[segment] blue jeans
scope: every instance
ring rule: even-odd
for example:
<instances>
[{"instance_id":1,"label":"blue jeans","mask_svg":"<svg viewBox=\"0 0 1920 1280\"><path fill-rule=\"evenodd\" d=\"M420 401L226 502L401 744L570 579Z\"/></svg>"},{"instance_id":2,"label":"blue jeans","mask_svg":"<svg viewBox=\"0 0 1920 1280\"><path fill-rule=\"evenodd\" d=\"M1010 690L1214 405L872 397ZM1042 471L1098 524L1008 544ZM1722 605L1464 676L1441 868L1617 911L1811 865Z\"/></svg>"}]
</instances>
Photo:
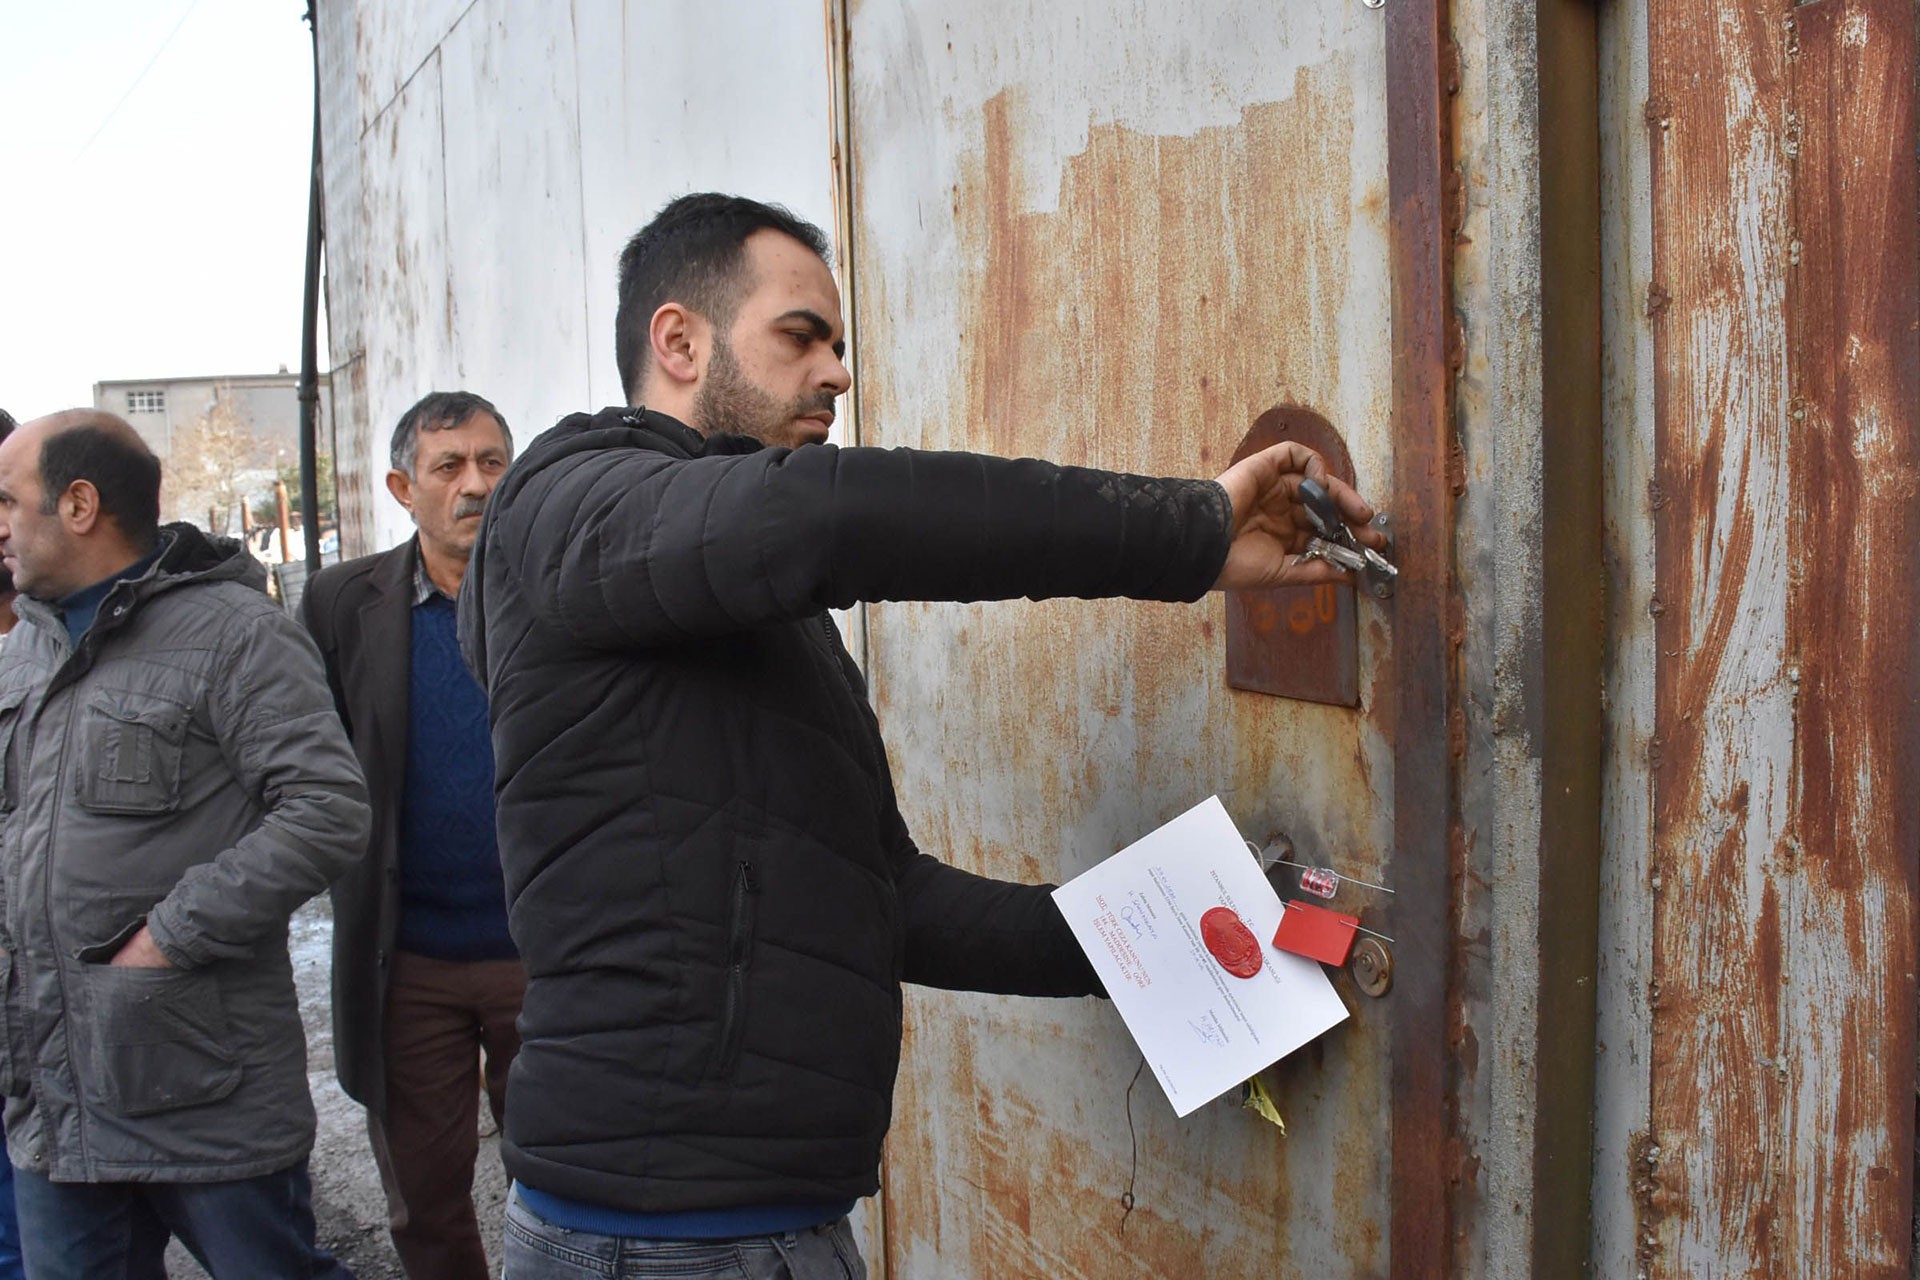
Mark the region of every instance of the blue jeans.
<instances>
[{"instance_id":1,"label":"blue jeans","mask_svg":"<svg viewBox=\"0 0 1920 1280\"><path fill-rule=\"evenodd\" d=\"M625 1238L568 1230L548 1223L525 1206L516 1192L508 1201L503 1242L503 1280L866 1280L867 1273L846 1218L809 1230L728 1240L666 1241Z\"/></svg>"},{"instance_id":2,"label":"blue jeans","mask_svg":"<svg viewBox=\"0 0 1920 1280\"><path fill-rule=\"evenodd\" d=\"M351 1272L316 1244L306 1162L285 1171L237 1181L206 1183L56 1183L28 1170L16 1170L15 1193L27 1274L33 1280L165 1280L164 1252L170 1236L177 1236L215 1280L353 1280Z\"/></svg>"},{"instance_id":3,"label":"blue jeans","mask_svg":"<svg viewBox=\"0 0 1920 1280\"><path fill-rule=\"evenodd\" d=\"M4 1148L4 1129L0 1126L0 1280L25 1280L20 1248L20 1234L14 1205L13 1178L14 1170Z\"/></svg>"}]
</instances>

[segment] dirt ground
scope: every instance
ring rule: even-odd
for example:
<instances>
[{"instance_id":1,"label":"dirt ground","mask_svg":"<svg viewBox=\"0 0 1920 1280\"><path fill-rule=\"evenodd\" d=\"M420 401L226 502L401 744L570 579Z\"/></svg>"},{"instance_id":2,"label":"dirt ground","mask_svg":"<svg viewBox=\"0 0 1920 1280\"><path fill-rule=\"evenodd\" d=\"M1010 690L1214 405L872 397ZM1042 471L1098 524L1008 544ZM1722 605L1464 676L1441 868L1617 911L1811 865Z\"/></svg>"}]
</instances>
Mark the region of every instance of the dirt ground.
<instances>
[{"instance_id":1,"label":"dirt ground","mask_svg":"<svg viewBox=\"0 0 1920 1280\"><path fill-rule=\"evenodd\" d=\"M292 921L290 944L308 1044L310 1086L318 1115L318 1135L310 1166L319 1241L349 1266L359 1280L405 1280L387 1233L385 1203L360 1108L342 1093L335 1079L330 1017L329 960L332 915L324 895L298 912ZM475 1201L494 1273L498 1272L498 1253L506 1184L490 1120L486 1117L475 1179ZM168 1256L169 1280L206 1280L206 1274L176 1241ZM475 1122L481 1124L483 1111L476 1091Z\"/></svg>"}]
</instances>

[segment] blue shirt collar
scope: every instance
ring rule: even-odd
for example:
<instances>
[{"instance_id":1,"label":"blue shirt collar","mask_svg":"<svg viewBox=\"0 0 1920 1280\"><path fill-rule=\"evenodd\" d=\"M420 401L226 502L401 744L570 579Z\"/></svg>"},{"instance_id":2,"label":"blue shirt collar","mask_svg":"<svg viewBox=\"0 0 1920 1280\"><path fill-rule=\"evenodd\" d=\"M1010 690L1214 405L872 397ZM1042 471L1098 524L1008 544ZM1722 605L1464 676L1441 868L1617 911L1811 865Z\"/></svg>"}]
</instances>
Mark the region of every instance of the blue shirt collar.
<instances>
[{"instance_id":1,"label":"blue shirt collar","mask_svg":"<svg viewBox=\"0 0 1920 1280\"><path fill-rule=\"evenodd\" d=\"M163 541L148 555L106 578L60 599L56 604L68 631L72 645L77 649L82 638L96 620L100 608L116 585L123 581L141 577L157 562L165 548Z\"/></svg>"}]
</instances>

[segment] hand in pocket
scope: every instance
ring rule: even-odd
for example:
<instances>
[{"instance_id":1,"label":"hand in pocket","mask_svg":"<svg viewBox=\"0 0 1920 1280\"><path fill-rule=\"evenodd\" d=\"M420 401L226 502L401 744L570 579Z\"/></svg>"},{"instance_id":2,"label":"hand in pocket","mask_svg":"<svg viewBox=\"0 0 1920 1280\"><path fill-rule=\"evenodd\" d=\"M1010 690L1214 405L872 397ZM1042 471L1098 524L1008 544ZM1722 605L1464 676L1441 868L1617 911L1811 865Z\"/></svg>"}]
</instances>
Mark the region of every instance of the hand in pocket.
<instances>
[{"instance_id":1,"label":"hand in pocket","mask_svg":"<svg viewBox=\"0 0 1920 1280\"><path fill-rule=\"evenodd\" d=\"M153 940L149 928L143 923L133 935L112 957L108 964L120 967L155 968L166 969L175 967Z\"/></svg>"}]
</instances>

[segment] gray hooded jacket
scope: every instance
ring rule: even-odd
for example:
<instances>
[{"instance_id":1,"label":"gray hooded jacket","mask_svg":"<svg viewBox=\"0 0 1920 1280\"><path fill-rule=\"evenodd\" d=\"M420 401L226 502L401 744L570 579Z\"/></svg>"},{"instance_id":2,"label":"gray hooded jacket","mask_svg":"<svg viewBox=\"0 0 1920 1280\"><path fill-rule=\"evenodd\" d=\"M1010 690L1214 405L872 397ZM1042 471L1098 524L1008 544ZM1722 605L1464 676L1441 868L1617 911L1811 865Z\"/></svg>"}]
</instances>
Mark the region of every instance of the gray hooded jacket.
<instances>
[{"instance_id":1,"label":"gray hooded jacket","mask_svg":"<svg viewBox=\"0 0 1920 1280\"><path fill-rule=\"evenodd\" d=\"M286 1169L309 1153L315 1133L302 1030L287 945L288 916L362 854L370 822L362 776L337 718L314 645L260 590L262 570L237 544L179 524L163 530L164 553L145 575L116 584L76 651L56 610L21 596L20 623L0 654L0 1065L12 1161L56 1181L216 1181ZM106 962L144 922L174 969L111 968Z\"/></svg>"}]
</instances>

